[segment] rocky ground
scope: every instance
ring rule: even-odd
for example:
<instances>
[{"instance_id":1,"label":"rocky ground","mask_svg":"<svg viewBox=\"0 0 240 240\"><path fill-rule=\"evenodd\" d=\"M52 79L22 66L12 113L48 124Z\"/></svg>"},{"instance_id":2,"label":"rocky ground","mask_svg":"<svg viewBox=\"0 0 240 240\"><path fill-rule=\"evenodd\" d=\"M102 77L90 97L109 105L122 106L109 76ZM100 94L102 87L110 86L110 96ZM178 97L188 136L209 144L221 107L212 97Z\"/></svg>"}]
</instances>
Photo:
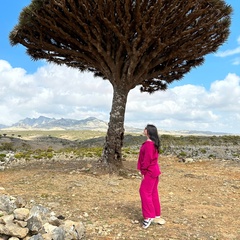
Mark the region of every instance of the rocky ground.
<instances>
[{"instance_id":1,"label":"rocky ground","mask_svg":"<svg viewBox=\"0 0 240 240\"><path fill-rule=\"evenodd\" d=\"M87 240L103 239L108 240L120 239L149 240L189 240L208 240L212 239L219 240L240 240L240 174L239 161L223 160L216 159L195 161L190 163L182 162L172 156L162 156L159 160L162 172L159 188L159 192L161 196L162 216L166 221L166 225L152 225L146 230L141 229L141 210L138 190L141 179L136 175L136 157L128 158L124 163L124 168L120 175L114 175L105 174L94 167L96 160L92 159L63 159L44 161L30 161L20 165L15 165L0 172L0 192L22 197L31 204L41 204L58 214L74 221L81 221L85 224Z\"/></svg>"}]
</instances>

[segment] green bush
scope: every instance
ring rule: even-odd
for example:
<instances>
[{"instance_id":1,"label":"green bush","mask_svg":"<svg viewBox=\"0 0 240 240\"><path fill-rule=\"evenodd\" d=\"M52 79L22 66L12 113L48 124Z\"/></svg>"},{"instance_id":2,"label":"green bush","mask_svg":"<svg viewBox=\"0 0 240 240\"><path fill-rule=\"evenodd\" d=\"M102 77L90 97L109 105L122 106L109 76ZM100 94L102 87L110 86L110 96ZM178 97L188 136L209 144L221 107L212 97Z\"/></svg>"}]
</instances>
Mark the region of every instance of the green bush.
<instances>
[{"instance_id":1,"label":"green bush","mask_svg":"<svg viewBox=\"0 0 240 240\"><path fill-rule=\"evenodd\" d=\"M6 154L1 153L0 156L0 162L4 162L5 160Z\"/></svg>"},{"instance_id":2,"label":"green bush","mask_svg":"<svg viewBox=\"0 0 240 240\"><path fill-rule=\"evenodd\" d=\"M202 154L206 154L207 150L206 152L206 149L200 149L200 151Z\"/></svg>"},{"instance_id":3,"label":"green bush","mask_svg":"<svg viewBox=\"0 0 240 240\"><path fill-rule=\"evenodd\" d=\"M186 157L187 155L187 153L182 151L182 153L181 151L178 155L178 157Z\"/></svg>"},{"instance_id":4,"label":"green bush","mask_svg":"<svg viewBox=\"0 0 240 240\"><path fill-rule=\"evenodd\" d=\"M52 146L48 147L47 152L53 152L54 151L52 147L50 147Z\"/></svg>"},{"instance_id":5,"label":"green bush","mask_svg":"<svg viewBox=\"0 0 240 240\"><path fill-rule=\"evenodd\" d=\"M19 159L24 158L26 154L22 152L19 152L15 153L14 157L17 159Z\"/></svg>"},{"instance_id":6,"label":"green bush","mask_svg":"<svg viewBox=\"0 0 240 240\"><path fill-rule=\"evenodd\" d=\"M42 159L46 158L51 159L53 156L53 149L49 148L46 150L44 150L38 149L33 152L32 157L35 159Z\"/></svg>"},{"instance_id":7,"label":"green bush","mask_svg":"<svg viewBox=\"0 0 240 240\"><path fill-rule=\"evenodd\" d=\"M54 155L53 152L48 152L47 155L48 160L49 159L53 158Z\"/></svg>"},{"instance_id":8,"label":"green bush","mask_svg":"<svg viewBox=\"0 0 240 240\"><path fill-rule=\"evenodd\" d=\"M15 153L14 157L18 159L22 159L29 160L31 159L32 153L31 151L27 151L23 152L19 152Z\"/></svg>"},{"instance_id":9,"label":"green bush","mask_svg":"<svg viewBox=\"0 0 240 240\"><path fill-rule=\"evenodd\" d=\"M1 147L0 145L0 150L2 150L13 151L14 149L13 144L12 143L8 143L4 142L4 144L3 142Z\"/></svg>"},{"instance_id":10,"label":"green bush","mask_svg":"<svg viewBox=\"0 0 240 240\"><path fill-rule=\"evenodd\" d=\"M102 154L102 148L100 147L82 147L80 148L71 148L61 149L60 152L68 154L73 154L79 157L100 157Z\"/></svg>"}]
</instances>

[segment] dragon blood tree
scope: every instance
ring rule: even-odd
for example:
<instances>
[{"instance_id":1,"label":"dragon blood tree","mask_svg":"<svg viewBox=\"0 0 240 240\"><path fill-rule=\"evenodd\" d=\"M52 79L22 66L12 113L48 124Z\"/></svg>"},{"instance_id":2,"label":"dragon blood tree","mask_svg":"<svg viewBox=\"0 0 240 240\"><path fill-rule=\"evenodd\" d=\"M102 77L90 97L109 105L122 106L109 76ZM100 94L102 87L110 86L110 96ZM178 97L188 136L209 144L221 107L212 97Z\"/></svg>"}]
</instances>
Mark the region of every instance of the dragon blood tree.
<instances>
[{"instance_id":1,"label":"dragon blood tree","mask_svg":"<svg viewBox=\"0 0 240 240\"><path fill-rule=\"evenodd\" d=\"M122 166L122 149L124 134L124 119L128 93L133 88L140 85L140 91L152 93L159 90L166 90L168 84L180 79L193 68L203 64L205 55L214 52L228 39L232 8L222 0L113 0L32 0L31 4L23 9L20 15L18 23L10 33L10 41L12 45L21 44L25 46L27 53L34 60L43 59L60 65L64 64L82 71L90 71L110 82L113 88L113 97L108 130L105 141L101 160L103 165L109 167L110 170L116 170Z\"/></svg>"}]
</instances>

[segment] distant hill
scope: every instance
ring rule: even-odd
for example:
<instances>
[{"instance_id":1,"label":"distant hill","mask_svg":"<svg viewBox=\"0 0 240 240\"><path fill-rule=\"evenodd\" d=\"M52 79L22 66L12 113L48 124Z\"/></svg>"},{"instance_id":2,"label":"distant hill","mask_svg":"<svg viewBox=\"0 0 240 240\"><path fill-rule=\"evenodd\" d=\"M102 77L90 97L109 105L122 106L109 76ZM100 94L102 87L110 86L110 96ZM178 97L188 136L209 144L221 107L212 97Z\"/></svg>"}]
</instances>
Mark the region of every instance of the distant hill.
<instances>
[{"instance_id":1,"label":"distant hill","mask_svg":"<svg viewBox=\"0 0 240 240\"><path fill-rule=\"evenodd\" d=\"M38 130L84 130L107 131L108 127L108 123L102 120L100 120L94 117L90 117L81 120L60 118L62 119L49 118L44 116L41 116L37 118L26 118L10 126L0 124L0 130ZM190 131L171 131L159 130L159 134L174 135L180 135L178 136L187 135L202 135L206 136L219 135L232 135L232 134L216 132L206 131L198 131L194 130ZM125 127L125 131L130 133L142 133L143 131L142 129L126 126Z\"/></svg>"},{"instance_id":2,"label":"distant hill","mask_svg":"<svg viewBox=\"0 0 240 240\"><path fill-rule=\"evenodd\" d=\"M0 129L3 129L9 127L6 125L0 124Z\"/></svg>"},{"instance_id":3,"label":"distant hill","mask_svg":"<svg viewBox=\"0 0 240 240\"><path fill-rule=\"evenodd\" d=\"M87 118L82 120L68 119L61 118L61 119L50 118L42 116L41 116L37 118L26 118L8 127L7 129L23 129L27 130L36 129L43 129L50 130L48 129L67 130L102 130L106 131L108 126L109 125L105 122L96 118L92 117Z\"/></svg>"},{"instance_id":4,"label":"distant hill","mask_svg":"<svg viewBox=\"0 0 240 240\"><path fill-rule=\"evenodd\" d=\"M178 135L198 135L207 136L211 136L216 135L214 136L230 135L234 135L232 134L221 132L217 132L205 131L189 130L181 130L177 131L169 131L162 134Z\"/></svg>"}]
</instances>

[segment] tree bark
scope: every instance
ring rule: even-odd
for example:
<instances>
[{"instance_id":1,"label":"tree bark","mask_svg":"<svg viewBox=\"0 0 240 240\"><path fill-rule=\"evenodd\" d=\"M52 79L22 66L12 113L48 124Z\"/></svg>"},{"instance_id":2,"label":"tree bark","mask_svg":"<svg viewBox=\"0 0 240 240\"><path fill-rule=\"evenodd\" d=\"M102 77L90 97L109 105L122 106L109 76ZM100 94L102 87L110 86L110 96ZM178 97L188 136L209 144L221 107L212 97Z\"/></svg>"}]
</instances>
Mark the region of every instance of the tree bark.
<instances>
[{"instance_id":1,"label":"tree bark","mask_svg":"<svg viewBox=\"0 0 240 240\"><path fill-rule=\"evenodd\" d=\"M126 105L127 101L127 97L129 92L128 90L123 90L117 86L113 88L113 93L112 108L110 114L110 120L109 120L107 133L103 149L102 158L101 156L101 161L105 167L107 167L110 172L119 170L122 166L122 150L124 135L124 122Z\"/></svg>"}]
</instances>

